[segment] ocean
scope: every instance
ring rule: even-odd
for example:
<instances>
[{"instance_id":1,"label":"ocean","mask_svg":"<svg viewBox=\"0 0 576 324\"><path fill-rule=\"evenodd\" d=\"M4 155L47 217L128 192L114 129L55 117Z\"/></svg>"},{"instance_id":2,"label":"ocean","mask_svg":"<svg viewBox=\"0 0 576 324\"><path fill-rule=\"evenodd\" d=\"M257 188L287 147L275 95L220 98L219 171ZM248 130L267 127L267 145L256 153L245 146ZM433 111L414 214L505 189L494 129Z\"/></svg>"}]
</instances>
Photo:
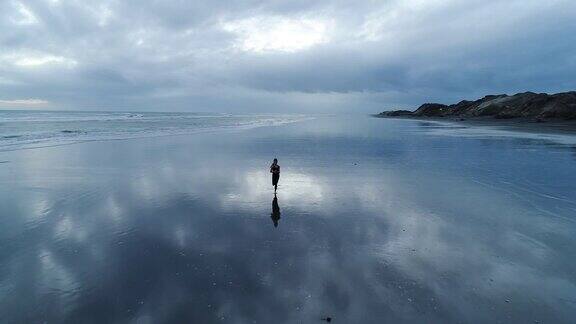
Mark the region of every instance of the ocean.
<instances>
[{"instance_id":1,"label":"ocean","mask_svg":"<svg viewBox=\"0 0 576 324\"><path fill-rule=\"evenodd\" d=\"M303 120L304 115L239 115L204 113L110 112L77 112L55 111L0 111L0 151L5 151L68 144L89 141L108 140L169 135L178 135L217 130L277 125Z\"/></svg>"}]
</instances>

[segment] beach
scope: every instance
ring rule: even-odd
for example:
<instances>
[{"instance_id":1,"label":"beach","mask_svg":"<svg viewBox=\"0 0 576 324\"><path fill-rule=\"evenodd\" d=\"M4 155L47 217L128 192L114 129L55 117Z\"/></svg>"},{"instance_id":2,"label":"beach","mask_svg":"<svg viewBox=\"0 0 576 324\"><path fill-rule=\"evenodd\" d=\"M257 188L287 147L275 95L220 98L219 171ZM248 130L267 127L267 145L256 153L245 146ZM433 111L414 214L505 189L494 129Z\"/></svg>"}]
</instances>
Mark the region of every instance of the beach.
<instances>
[{"instance_id":1,"label":"beach","mask_svg":"<svg viewBox=\"0 0 576 324\"><path fill-rule=\"evenodd\" d=\"M498 130L485 127L348 115L289 119L285 121L225 122L191 133L175 127L166 133L142 133L143 126L127 136L112 131L101 137L80 136L70 140L31 142L0 153L0 323L320 323L328 317L335 323L570 323L576 316L576 260L573 255L576 244L576 138L569 134L544 134ZM277 157L282 168L277 196L278 214L273 207L274 192L268 166Z\"/></svg>"},{"instance_id":2,"label":"beach","mask_svg":"<svg viewBox=\"0 0 576 324\"><path fill-rule=\"evenodd\" d=\"M423 122L432 122L448 124L453 124L466 127L473 127L488 128L514 132L522 132L532 134L557 134L572 135L576 134L576 120L571 120L551 119L538 121L532 118L496 119L492 117L475 117L471 118L459 117L424 117L402 116L385 116L375 115L376 118L390 119L411 120Z\"/></svg>"}]
</instances>

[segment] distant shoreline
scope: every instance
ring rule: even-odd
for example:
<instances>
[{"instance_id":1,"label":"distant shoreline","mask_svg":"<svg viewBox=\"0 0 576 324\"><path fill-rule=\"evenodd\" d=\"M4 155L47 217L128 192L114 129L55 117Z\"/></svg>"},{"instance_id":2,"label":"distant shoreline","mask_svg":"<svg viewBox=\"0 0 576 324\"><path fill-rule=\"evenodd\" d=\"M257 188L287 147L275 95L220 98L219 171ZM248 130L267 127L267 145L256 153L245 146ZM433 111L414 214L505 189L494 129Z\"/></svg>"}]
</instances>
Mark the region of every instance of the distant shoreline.
<instances>
[{"instance_id":1,"label":"distant shoreline","mask_svg":"<svg viewBox=\"0 0 576 324\"><path fill-rule=\"evenodd\" d=\"M421 121L450 123L463 125L467 126L496 127L507 130L534 133L561 134L570 135L576 135L576 120L547 120L544 122L537 122L532 119L526 118L504 119L496 119L488 117L462 118L436 117L397 116L385 116L376 114L372 117L389 119L412 120Z\"/></svg>"},{"instance_id":2,"label":"distant shoreline","mask_svg":"<svg viewBox=\"0 0 576 324\"><path fill-rule=\"evenodd\" d=\"M520 93L510 96L504 94L500 95L489 95L474 101L463 100L456 104L448 105L433 103L424 104L414 111L404 110L385 111L373 116L381 118L390 118L428 120L451 122L480 126L503 126L510 129L533 132L560 133L576 133L576 91L548 95L544 93L536 93L530 92Z\"/></svg>"}]
</instances>

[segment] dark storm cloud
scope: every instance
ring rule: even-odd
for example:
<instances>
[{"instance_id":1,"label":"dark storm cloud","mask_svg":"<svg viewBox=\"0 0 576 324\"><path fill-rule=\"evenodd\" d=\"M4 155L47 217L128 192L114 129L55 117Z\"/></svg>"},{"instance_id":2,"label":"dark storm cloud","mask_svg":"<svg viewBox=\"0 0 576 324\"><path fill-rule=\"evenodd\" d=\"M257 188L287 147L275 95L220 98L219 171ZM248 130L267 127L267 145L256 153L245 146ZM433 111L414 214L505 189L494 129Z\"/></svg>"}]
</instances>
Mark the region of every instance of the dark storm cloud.
<instances>
[{"instance_id":1,"label":"dark storm cloud","mask_svg":"<svg viewBox=\"0 0 576 324\"><path fill-rule=\"evenodd\" d=\"M572 38L576 30L576 3L568 0L464 1L447 0L377 1L202 1L122 1L10 0L0 3L0 96L3 108L27 98L50 102L47 107L73 109L136 109L169 110L270 111L302 110L313 111L357 110L372 111L394 106L413 106L425 101L450 102L491 93L506 93L530 90L552 92L576 89L576 44Z\"/></svg>"}]
</instances>

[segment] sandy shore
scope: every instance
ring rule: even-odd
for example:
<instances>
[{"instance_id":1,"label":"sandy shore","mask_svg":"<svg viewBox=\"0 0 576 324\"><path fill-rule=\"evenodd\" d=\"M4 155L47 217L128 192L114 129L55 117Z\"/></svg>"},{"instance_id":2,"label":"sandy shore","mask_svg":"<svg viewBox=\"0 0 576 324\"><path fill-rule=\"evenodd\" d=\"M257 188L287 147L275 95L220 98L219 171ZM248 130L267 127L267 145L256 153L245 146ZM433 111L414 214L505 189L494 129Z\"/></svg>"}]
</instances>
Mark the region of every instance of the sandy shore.
<instances>
[{"instance_id":1,"label":"sandy shore","mask_svg":"<svg viewBox=\"0 0 576 324\"><path fill-rule=\"evenodd\" d=\"M557 120L553 119L537 122L533 119L516 118L512 119L496 119L492 117L459 118L437 117L422 117L382 116L374 115L375 118L413 120L442 122L459 124L469 126L484 126L495 127L506 130L534 133L565 134L576 134L576 120Z\"/></svg>"},{"instance_id":2,"label":"sandy shore","mask_svg":"<svg viewBox=\"0 0 576 324\"><path fill-rule=\"evenodd\" d=\"M568 323L576 317L576 287L574 249L576 245L576 161L571 146L518 137L462 137L451 128L433 127L419 121L348 117L324 117L288 125L186 135L84 143L0 153L0 245L0 323L82 322L319 323L329 315L334 323L534 323ZM276 156L282 169L276 201L274 197L268 166Z\"/></svg>"}]
</instances>

